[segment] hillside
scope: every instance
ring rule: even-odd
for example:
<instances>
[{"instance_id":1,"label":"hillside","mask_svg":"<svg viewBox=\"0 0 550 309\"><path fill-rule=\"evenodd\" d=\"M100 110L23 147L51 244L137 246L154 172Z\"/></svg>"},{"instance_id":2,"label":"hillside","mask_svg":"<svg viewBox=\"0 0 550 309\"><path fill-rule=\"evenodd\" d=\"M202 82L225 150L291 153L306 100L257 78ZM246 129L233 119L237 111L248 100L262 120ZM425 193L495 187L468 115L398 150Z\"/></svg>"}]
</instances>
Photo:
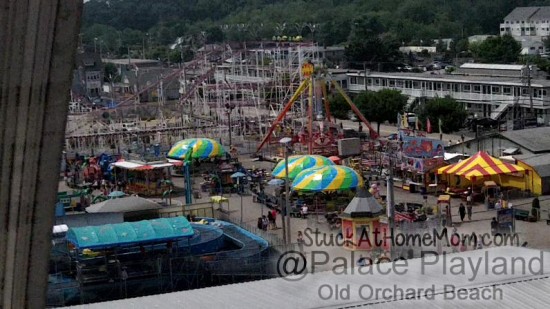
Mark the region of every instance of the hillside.
<instances>
[{"instance_id":1,"label":"hillside","mask_svg":"<svg viewBox=\"0 0 550 309\"><path fill-rule=\"evenodd\" d=\"M296 1L280 0L91 0L85 4L82 28L82 41L90 45L99 43L108 52L121 54L129 47L147 47L149 53L151 47L165 46L174 42L177 37L184 37L187 45L228 40L254 40L269 39L276 35L299 36L327 45L346 43L352 34L371 32L402 44L419 44L440 38L462 38L476 34L496 34L503 18L516 6L550 5L550 0L359 0L302 0Z\"/></svg>"}]
</instances>

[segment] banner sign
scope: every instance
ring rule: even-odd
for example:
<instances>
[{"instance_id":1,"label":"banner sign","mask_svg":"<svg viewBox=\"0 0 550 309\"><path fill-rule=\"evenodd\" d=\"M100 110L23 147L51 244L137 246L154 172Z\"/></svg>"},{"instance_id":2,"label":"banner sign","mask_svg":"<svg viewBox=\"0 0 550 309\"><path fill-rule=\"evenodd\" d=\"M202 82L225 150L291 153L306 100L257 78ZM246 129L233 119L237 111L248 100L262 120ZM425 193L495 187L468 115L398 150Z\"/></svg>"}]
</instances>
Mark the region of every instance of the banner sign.
<instances>
[{"instance_id":1,"label":"banner sign","mask_svg":"<svg viewBox=\"0 0 550 309\"><path fill-rule=\"evenodd\" d=\"M402 133L401 138L403 142L403 153L405 156L419 158L432 158L436 156L444 156L444 146L442 141L428 138L424 137L412 136L407 136Z\"/></svg>"}]
</instances>

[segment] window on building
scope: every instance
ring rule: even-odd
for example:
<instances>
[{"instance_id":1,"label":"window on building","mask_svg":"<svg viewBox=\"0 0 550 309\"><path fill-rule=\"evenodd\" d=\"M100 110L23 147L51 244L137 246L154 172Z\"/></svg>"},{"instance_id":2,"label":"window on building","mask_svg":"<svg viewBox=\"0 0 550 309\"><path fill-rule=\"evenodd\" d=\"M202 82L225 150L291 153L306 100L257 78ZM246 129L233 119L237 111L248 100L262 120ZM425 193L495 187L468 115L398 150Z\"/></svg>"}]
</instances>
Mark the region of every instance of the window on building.
<instances>
[{"instance_id":1,"label":"window on building","mask_svg":"<svg viewBox=\"0 0 550 309\"><path fill-rule=\"evenodd\" d=\"M367 85L372 85L373 83L373 79L372 78L368 78L367 83Z\"/></svg>"},{"instance_id":2,"label":"window on building","mask_svg":"<svg viewBox=\"0 0 550 309\"><path fill-rule=\"evenodd\" d=\"M479 85L473 85L473 92L476 93L480 93L481 91L481 86Z\"/></svg>"},{"instance_id":3,"label":"window on building","mask_svg":"<svg viewBox=\"0 0 550 309\"><path fill-rule=\"evenodd\" d=\"M453 91L456 92L460 92L460 84L456 83L454 83L453 86Z\"/></svg>"},{"instance_id":4,"label":"window on building","mask_svg":"<svg viewBox=\"0 0 550 309\"><path fill-rule=\"evenodd\" d=\"M381 79L378 78L374 79L374 84L375 86L379 86L380 84L380 80Z\"/></svg>"},{"instance_id":5,"label":"window on building","mask_svg":"<svg viewBox=\"0 0 550 309\"><path fill-rule=\"evenodd\" d=\"M412 81L408 80L406 80L405 83L405 88L410 89L412 88Z\"/></svg>"},{"instance_id":6,"label":"window on building","mask_svg":"<svg viewBox=\"0 0 550 309\"><path fill-rule=\"evenodd\" d=\"M395 87L395 80L390 79L389 82L389 87Z\"/></svg>"},{"instance_id":7,"label":"window on building","mask_svg":"<svg viewBox=\"0 0 550 309\"><path fill-rule=\"evenodd\" d=\"M440 82L436 83L436 89L437 91L441 91L442 87L442 83L438 83Z\"/></svg>"},{"instance_id":8,"label":"window on building","mask_svg":"<svg viewBox=\"0 0 550 309\"><path fill-rule=\"evenodd\" d=\"M413 84L413 88L416 89L420 89L420 82L416 81L414 81Z\"/></svg>"},{"instance_id":9,"label":"window on building","mask_svg":"<svg viewBox=\"0 0 550 309\"><path fill-rule=\"evenodd\" d=\"M396 88L403 88L403 81L401 80L397 80L396 83Z\"/></svg>"},{"instance_id":10,"label":"window on building","mask_svg":"<svg viewBox=\"0 0 550 309\"><path fill-rule=\"evenodd\" d=\"M543 89L542 92L542 96L546 96L547 94L547 90Z\"/></svg>"},{"instance_id":11,"label":"window on building","mask_svg":"<svg viewBox=\"0 0 550 309\"><path fill-rule=\"evenodd\" d=\"M503 87L503 94L507 95L511 95L512 91L511 87Z\"/></svg>"},{"instance_id":12,"label":"window on building","mask_svg":"<svg viewBox=\"0 0 550 309\"><path fill-rule=\"evenodd\" d=\"M382 86L385 87L387 86L387 81L388 83L387 79L382 79Z\"/></svg>"},{"instance_id":13,"label":"window on building","mask_svg":"<svg viewBox=\"0 0 550 309\"><path fill-rule=\"evenodd\" d=\"M462 87L462 91L465 92L469 92L471 91L471 87L470 84L463 84Z\"/></svg>"},{"instance_id":14,"label":"window on building","mask_svg":"<svg viewBox=\"0 0 550 309\"><path fill-rule=\"evenodd\" d=\"M491 89L492 94L500 94L500 87L496 86L492 86Z\"/></svg>"},{"instance_id":15,"label":"window on building","mask_svg":"<svg viewBox=\"0 0 550 309\"><path fill-rule=\"evenodd\" d=\"M524 96L528 96L528 88L521 88L521 95Z\"/></svg>"},{"instance_id":16,"label":"window on building","mask_svg":"<svg viewBox=\"0 0 550 309\"><path fill-rule=\"evenodd\" d=\"M357 84L357 77L350 77L350 84Z\"/></svg>"}]
</instances>

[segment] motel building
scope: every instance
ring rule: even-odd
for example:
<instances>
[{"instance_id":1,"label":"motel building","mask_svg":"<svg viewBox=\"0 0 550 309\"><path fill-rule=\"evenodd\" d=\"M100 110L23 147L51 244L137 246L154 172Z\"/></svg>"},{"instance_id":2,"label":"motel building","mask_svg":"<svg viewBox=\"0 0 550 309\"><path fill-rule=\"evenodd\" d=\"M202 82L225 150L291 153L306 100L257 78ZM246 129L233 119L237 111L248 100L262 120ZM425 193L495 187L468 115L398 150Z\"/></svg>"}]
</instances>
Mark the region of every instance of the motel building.
<instances>
[{"instance_id":1,"label":"motel building","mask_svg":"<svg viewBox=\"0 0 550 309\"><path fill-rule=\"evenodd\" d=\"M529 73L525 65L510 65L466 63L451 74L447 73L428 72L418 73L393 73L367 72L365 81L365 72L355 72L347 73L348 79L348 91L353 94L366 90L371 91L378 91L384 89L393 89L398 90L405 95L409 96L409 104L417 100L449 96L464 104L464 108L470 113L480 118L489 118L502 121L512 121L529 115L530 103L528 76L530 75L532 99L534 111L540 124L548 125L550 121L550 82L544 72L538 70L533 64Z\"/></svg>"}]
</instances>

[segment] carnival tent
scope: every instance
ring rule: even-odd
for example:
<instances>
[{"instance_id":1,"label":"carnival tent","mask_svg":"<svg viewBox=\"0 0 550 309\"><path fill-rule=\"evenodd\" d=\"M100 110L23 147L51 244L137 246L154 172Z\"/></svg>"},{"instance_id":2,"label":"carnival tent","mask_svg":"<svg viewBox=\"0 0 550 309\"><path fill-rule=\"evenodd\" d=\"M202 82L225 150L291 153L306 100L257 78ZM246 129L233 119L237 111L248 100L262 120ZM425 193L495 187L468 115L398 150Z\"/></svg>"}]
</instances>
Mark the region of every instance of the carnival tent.
<instances>
[{"instance_id":1,"label":"carnival tent","mask_svg":"<svg viewBox=\"0 0 550 309\"><path fill-rule=\"evenodd\" d=\"M315 167L331 166L334 165L333 161L323 156L317 155L296 155L288 157L288 163L289 179L292 180L301 172L304 170ZM282 179L286 179L286 160L281 160L272 171L272 176L276 178Z\"/></svg>"},{"instance_id":2,"label":"carnival tent","mask_svg":"<svg viewBox=\"0 0 550 309\"><path fill-rule=\"evenodd\" d=\"M322 167L315 167L307 169L299 173L294 180L291 187L293 191L308 192L329 192L334 191L355 189L363 186L363 179L356 171L348 167L342 166L326 166Z\"/></svg>"},{"instance_id":3,"label":"carnival tent","mask_svg":"<svg viewBox=\"0 0 550 309\"><path fill-rule=\"evenodd\" d=\"M524 167L502 161L494 157L483 151L481 151L469 158L460 162L440 168L438 170L438 174L454 175L463 177L473 182L480 178L521 173L525 171Z\"/></svg>"},{"instance_id":4,"label":"carnival tent","mask_svg":"<svg viewBox=\"0 0 550 309\"><path fill-rule=\"evenodd\" d=\"M191 159L187 156L189 156L193 159L208 159L217 157L221 157L225 155L226 151L222 145L216 141L212 139L204 138L190 138L177 142L169 151L167 155L168 159L182 160L186 160Z\"/></svg>"}]
</instances>

